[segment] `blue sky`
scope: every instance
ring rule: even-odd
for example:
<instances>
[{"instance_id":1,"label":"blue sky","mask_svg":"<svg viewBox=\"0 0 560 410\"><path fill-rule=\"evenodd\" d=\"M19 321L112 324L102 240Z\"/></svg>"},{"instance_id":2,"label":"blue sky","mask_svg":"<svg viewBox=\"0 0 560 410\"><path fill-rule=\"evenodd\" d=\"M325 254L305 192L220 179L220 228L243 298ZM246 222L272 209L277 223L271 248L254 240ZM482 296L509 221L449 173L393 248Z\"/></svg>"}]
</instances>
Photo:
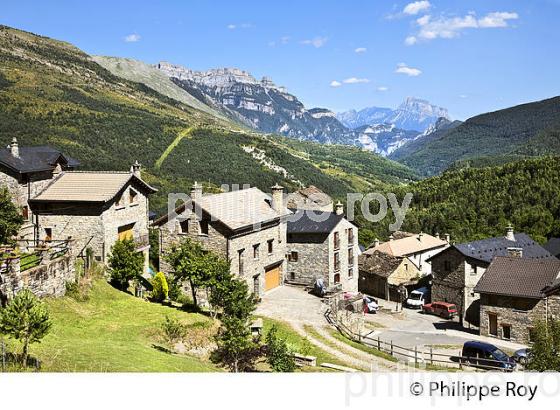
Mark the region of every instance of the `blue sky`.
<instances>
[{"instance_id":1,"label":"blue sky","mask_svg":"<svg viewBox=\"0 0 560 410\"><path fill-rule=\"evenodd\" d=\"M337 111L368 106L396 106L407 96L420 97L447 108L455 118L463 119L476 114L560 94L560 82L558 78L560 33L558 26L560 15L560 0L521 1L509 0L329 1L140 1L19 1L4 1L0 10L0 23L70 42L91 54L129 57L152 63L165 60L195 69L204 69L227 66L246 69L257 77L270 76L277 84L285 86L308 107L321 106Z\"/></svg>"}]
</instances>

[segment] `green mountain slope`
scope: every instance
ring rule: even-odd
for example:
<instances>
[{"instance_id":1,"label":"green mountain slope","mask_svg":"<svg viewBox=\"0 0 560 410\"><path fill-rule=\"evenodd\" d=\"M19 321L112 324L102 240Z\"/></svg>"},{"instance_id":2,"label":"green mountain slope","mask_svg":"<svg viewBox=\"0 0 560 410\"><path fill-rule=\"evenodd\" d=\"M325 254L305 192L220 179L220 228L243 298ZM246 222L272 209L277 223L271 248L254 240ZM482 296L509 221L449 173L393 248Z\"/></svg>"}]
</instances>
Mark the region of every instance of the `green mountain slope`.
<instances>
[{"instance_id":1,"label":"green mountain slope","mask_svg":"<svg viewBox=\"0 0 560 410\"><path fill-rule=\"evenodd\" d=\"M453 241L459 242L503 235L508 224L512 223L516 232L527 232L536 240L543 242L549 237L560 236L560 157L543 157L523 160L495 167L469 168L445 172L439 176L425 179L394 191L400 199L409 191L413 194L412 204L401 229L412 232L450 233ZM378 224L364 225L363 235L367 236L368 242L376 236L386 239L389 233L387 225L395 220L390 215Z\"/></svg>"},{"instance_id":2,"label":"green mountain slope","mask_svg":"<svg viewBox=\"0 0 560 410\"><path fill-rule=\"evenodd\" d=\"M403 157L399 158L399 162L414 168L423 175L434 175L444 170L451 164L458 161L487 156L487 157L509 155L531 155L554 154L560 153L558 135L560 131L560 96L545 100L526 104L494 112L483 114L469 119L457 127L447 132L439 138L425 144L415 151Z\"/></svg>"},{"instance_id":3,"label":"green mountain slope","mask_svg":"<svg viewBox=\"0 0 560 410\"><path fill-rule=\"evenodd\" d=\"M356 168L362 167L361 163L377 164L377 174L362 173L361 177L348 177L355 172L350 161L339 174L326 171L317 158L304 158L281 138L249 132L233 123L194 108L160 93L145 85L118 77L99 65L89 56L72 45L0 25L0 144L5 146L15 135L22 144L48 144L58 147L82 162L82 169L128 170L133 161L138 160L144 165L144 178L161 190L152 201L155 210L165 210L168 192L187 192L194 179L203 182L207 189L216 189L222 184L249 184L267 191L277 181L292 191L302 185L313 184L336 197L366 186L404 179L414 179L414 173L401 165L365 152L356 164ZM319 148L308 142L302 150L311 151ZM330 146L331 157L336 158L337 146Z\"/></svg>"}]
</instances>

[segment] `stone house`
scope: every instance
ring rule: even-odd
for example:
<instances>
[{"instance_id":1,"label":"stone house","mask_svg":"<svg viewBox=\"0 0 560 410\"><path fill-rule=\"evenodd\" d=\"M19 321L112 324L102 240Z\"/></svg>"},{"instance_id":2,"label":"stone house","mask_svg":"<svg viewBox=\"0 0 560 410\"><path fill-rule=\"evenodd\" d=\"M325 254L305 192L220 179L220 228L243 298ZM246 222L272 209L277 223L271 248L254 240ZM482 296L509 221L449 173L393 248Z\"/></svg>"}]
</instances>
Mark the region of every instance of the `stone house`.
<instances>
[{"instance_id":1,"label":"stone house","mask_svg":"<svg viewBox=\"0 0 560 410\"><path fill-rule=\"evenodd\" d=\"M32 210L35 215L37 228L37 240L65 240L69 238L74 242L74 256L84 256L87 248L91 249L95 258L99 261L105 263L116 240L133 239L137 246L138 251L143 253L145 258L145 271L149 266L149 221L148 217L149 207L148 196L157 191L141 179L139 163L135 163L130 172L62 172L42 191L29 201Z\"/></svg>"},{"instance_id":2,"label":"stone house","mask_svg":"<svg viewBox=\"0 0 560 410\"><path fill-rule=\"evenodd\" d=\"M546 259L523 259L519 257L507 257L497 256L491 263L476 286L474 291L480 294L480 334L525 344L531 343L533 337L532 330L536 321L543 321L549 318L560 318L560 260L554 258Z\"/></svg>"},{"instance_id":3,"label":"stone house","mask_svg":"<svg viewBox=\"0 0 560 410\"><path fill-rule=\"evenodd\" d=\"M359 260L359 275L358 290L368 295L383 299L400 302L398 291L401 286L410 289L417 285L422 274L416 265L406 257L402 257L392 256L380 251L375 251L369 253L360 255Z\"/></svg>"},{"instance_id":4,"label":"stone house","mask_svg":"<svg viewBox=\"0 0 560 410\"><path fill-rule=\"evenodd\" d=\"M407 258L419 269L423 276L431 275L432 271L431 263L428 261L431 257L440 252L449 246L449 236L447 235L445 240L440 239L439 236L434 236L421 232L417 234L399 232L391 235L389 241L381 243L376 239L372 246L365 251L364 254L371 254L377 251L396 257Z\"/></svg>"},{"instance_id":5,"label":"stone house","mask_svg":"<svg viewBox=\"0 0 560 410\"><path fill-rule=\"evenodd\" d=\"M525 233L514 233L512 227L508 227L506 236L486 239L454 245L437 254L430 259L432 266L432 300L452 303L457 306L460 321L463 326L479 326L480 315L479 302L479 295L475 293L474 288L494 258L498 256L521 255L522 258L531 259L542 259L553 258L548 252Z\"/></svg>"},{"instance_id":6,"label":"stone house","mask_svg":"<svg viewBox=\"0 0 560 410\"><path fill-rule=\"evenodd\" d=\"M55 149L48 146L39 146L19 147L17 140L14 138L11 144L6 148L0 149L0 187L7 187L13 201L21 210L24 222L18 235L19 239L32 240L36 237L37 231L36 221L28 202L45 188L55 178L62 172L72 170L79 166L79 162Z\"/></svg>"},{"instance_id":7,"label":"stone house","mask_svg":"<svg viewBox=\"0 0 560 410\"><path fill-rule=\"evenodd\" d=\"M174 213L163 216L154 222L153 226L159 228L160 238L160 268L165 272L172 272L172 268L165 262L165 255L184 238L188 237L201 243L205 249L213 251L230 261L231 273L245 279L249 286L257 296L283 284L285 271L286 237L286 219L291 212L284 205L283 188L277 185L272 188L272 196L268 195L256 188L251 188L216 194L203 195L202 186L195 183L191 191L188 201L176 208Z\"/></svg>"},{"instance_id":8,"label":"stone house","mask_svg":"<svg viewBox=\"0 0 560 410\"><path fill-rule=\"evenodd\" d=\"M295 283L306 284L313 284L318 278L322 278L326 287L339 286L346 291L356 292L358 288L358 258L360 251L358 244L358 227L344 217L342 204L338 203L335 212L327 212L303 210L297 210L289 219L287 225L287 242L288 280Z\"/></svg>"}]
</instances>

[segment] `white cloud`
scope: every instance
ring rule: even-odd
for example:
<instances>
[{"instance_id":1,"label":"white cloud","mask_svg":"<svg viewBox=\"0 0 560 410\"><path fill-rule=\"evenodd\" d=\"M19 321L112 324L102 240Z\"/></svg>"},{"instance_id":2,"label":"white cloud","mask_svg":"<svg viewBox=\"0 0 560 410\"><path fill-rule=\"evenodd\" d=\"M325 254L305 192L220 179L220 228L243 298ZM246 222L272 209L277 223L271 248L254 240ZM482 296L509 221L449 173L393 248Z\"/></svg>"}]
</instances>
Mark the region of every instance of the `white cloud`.
<instances>
[{"instance_id":1,"label":"white cloud","mask_svg":"<svg viewBox=\"0 0 560 410\"><path fill-rule=\"evenodd\" d=\"M396 68L395 73L403 74L414 77L419 76L422 72L420 69L414 68L408 66L404 63L399 63Z\"/></svg>"},{"instance_id":2,"label":"white cloud","mask_svg":"<svg viewBox=\"0 0 560 410\"><path fill-rule=\"evenodd\" d=\"M338 81L334 80L330 83L330 87L336 88L341 86L342 84Z\"/></svg>"},{"instance_id":3,"label":"white cloud","mask_svg":"<svg viewBox=\"0 0 560 410\"><path fill-rule=\"evenodd\" d=\"M417 15L417 14L430 8L431 6L430 2L425 0L423 1L417 1L407 4L403 10L403 13L409 15Z\"/></svg>"},{"instance_id":4,"label":"white cloud","mask_svg":"<svg viewBox=\"0 0 560 410\"><path fill-rule=\"evenodd\" d=\"M124 37L124 41L127 42L138 42L141 38L142 37L138 34L134 33L132 34L130 34Z\"/></svg>"},{"instance_id":5,"label":"white cloud","mask_svg":"<svg viewBox=\"0 0 560 410\"><path fill-rule=\"evenodd\" d=\"M501 28L508 27L510 20L514 20L519 18L518 14L514 12L491 12L480 18L479 19L473 11L468 14L463 16L450 17L446 16L433 17L427 14L415 20L419 31L413 35L409 36L405 39L405 44L410 45L416 44L420 40L427 41L439 38L450 39L455 38L460 36L462 32L468 29L495 28Z\"/></svg>"},{"instance_id":6,"label":"white cloud","mask_svg":"<svg viewBox=\"0 0 560 410\"><path fill-rule=\"evenodd\" d=\"M253 24L249 23L243 23L241 24L230 24L226 26L229 30L241 29L245 29L254 27Z\"/></svg>"},{"instance_id":7,"label":"white cloud","mask_svg":"<svg viewBox=\"0 0 560 410\"><path fill-rule=\"evenodd\" d=\"M237 28L238 27L234 24L231 24L227 25L227 28L231 30L233 30Z\"/></svg>"},{"instance_id":8,"label":"white cloud","mask_svg":"<svg viewBox=\"0 0 560 410\"><path fill-rule=\"evenodd\" d=\"M384 92L389 90L389 88L385 86L379 86L378 88L377 86L377 91Z\"/></svg>"},{"instance_id":9,"label":"white cloud","mask_svg":"<svg viewBox=\"0 0 560 410\"><path fill-rule=\"evenodd\" d=\"M367 50L367 48L363 47L359 47L354 50L354 52L359 54L360 53L365 53Z\"/></svg>"},{"instance_id":10,"label":"white cloud","mask_svg":"<svg viewBox=\"0 0 560 410\"><path fill-rule=\"evenodd\" d=\"M343 83L348 84L354 84L365 83L369 83L370 81L369 79L363 78L350 77L350 78L345 79L344 78Z\"/></svg>"},{"instance_id":11,"label":"white cloud","mask_svg":"<svg viewBox=\"0 0 560 410\"><path fill-rule=\"evenodd\" d=\"M327 37L321 37L317 36L319 37L314 37L313 39L309 39L301 41L301 44L306 45L311 45L316 48L319 48L325 45L328 39Z\"/></svg>"},{"instance_id":12,"label":"white cloud","mask_svg":"<svg viewBox=\"0 0 560 410\"><path fill-rule=\"evenodd\" d=\"M468 95L464 94L462 94L458 96L463 99L468 98Z\"/></svg>"}]
</instances>

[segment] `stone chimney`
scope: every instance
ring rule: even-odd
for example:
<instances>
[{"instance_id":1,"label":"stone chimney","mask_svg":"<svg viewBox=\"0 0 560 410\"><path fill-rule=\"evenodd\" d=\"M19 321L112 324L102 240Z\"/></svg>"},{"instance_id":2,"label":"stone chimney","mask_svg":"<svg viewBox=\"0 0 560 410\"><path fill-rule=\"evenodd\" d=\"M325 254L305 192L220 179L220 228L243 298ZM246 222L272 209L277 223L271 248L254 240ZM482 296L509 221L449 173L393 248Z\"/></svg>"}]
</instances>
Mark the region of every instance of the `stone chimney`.
<instances>
[{"instance_id":1,"label":"stone chimney","mask_svg":"<svg viewBox=\"0 0 560 410\"><path fill-rule=\"evenodd\" d=\"M141 178L141 164L136 160L132 166L131 167L131 173L135 175L136 177Z\"/></svg>"},{"instance_id":2,"label":"stone chimney","mask_svg":"<svg viewBox=\"0 0 560 410\"><path fill-rule=\"evenodd\" d=\"M336 215L343 215L344 211L343 205L339 200L335 206L335 211Z\"/></svg>"},{"instance_id":3,"label":"stone chimney","mask_svg":"<svg viewBox=\"0 0 560 410\"><path fill-rule=\"evenodd\" d=\"M437 239L440 239L440 235L438 231L437 233L436 231L435 236Z\"/></svg>"},{"instance_id":4,"label":"stone chimney","mask_svg":"<svg viewBox=\"0 0 560 410\"><path fill-rule=\"evenodd\" d=\"M446 233L445 236L445 241L448 243L450 243L450 234Z\"/></svg>"},{"instance_id":5,"label":"stone chimney","mask_svg":"<svg viewBox=\"0 0 560 410\"><path fill-rule=\"evenodd\" d=\"M200 200L202 197L203 189L202 185L199 185L198 182L195 181L195 182L191 189L190 194L191 199L195 201Z\"/></svg>"},{"instance_id":6,"label":"stone chimney","mask_svg":"<svg viewBox=\"0 0 560 410\"><path fill-rule=\"evenodd\" d=\"M14 157L19 158L19 148L18 144L17 139L16 137L13 137L12 142L10 146L11 155Z\"/></svg>"},{"instance_id":7,"label":"stone chimney","mask_svg":"<svg viewBox=\"0 0 560 410\"><path fill-rule=\"evenodd\" d=\"M392 233L391 234L389 237L389 241L393 241L394 239L394 237Z\"/></svg>"},{"instance_id":8,"label":"stone chimney","mask_svg":"<svg viewBox=\"0 0 560 410\"><path fill-rule=\"evenodd\" d=\"M422 231L418 234L418 239L421 243L424 233Z\"/></svg>"},{"instance_id":9,"label":"stone chimney","mask_svg":"<svg viewBox=\"0 0 560 410\"><path fill-rule=\"evenodd\" d=\"M508 247L507 250L508 256L513 257L523 258L523 248L515 247Z\"/></svg>"},{"instance_id":10,"label":"stone chimney","mask_svg":"<svg viewBox=\"0 0 560 410\"><path fill-rule=\"evenodd\" d=\"M379 246L380 242L378 238L375 238L373 244L373 246L374 248Z\"/></svg>"},{"instance_id":11,"label":"stone chimney","mask_svg":"<svg viewBox=\"0 0 560 410\"><path fill-rule=\"evenodd\" d=\"M282 211L284 205L283 202L283 188L280 184L276 184L271 188L272 194L272 199L271 206L275 211L280 212Z\"/></svg>"},{"instance_id":12,"label":"stone chimney","mask_svg":"<svg viewBox=\"0 0 560 410\"><path fill-rule=\"evenodd\" d=\"M513 227L511 224L509 224L506 229L506 236L505 236L507 240L511 241L515 241L515 239Z\"/></svg>"}]
</instances>

